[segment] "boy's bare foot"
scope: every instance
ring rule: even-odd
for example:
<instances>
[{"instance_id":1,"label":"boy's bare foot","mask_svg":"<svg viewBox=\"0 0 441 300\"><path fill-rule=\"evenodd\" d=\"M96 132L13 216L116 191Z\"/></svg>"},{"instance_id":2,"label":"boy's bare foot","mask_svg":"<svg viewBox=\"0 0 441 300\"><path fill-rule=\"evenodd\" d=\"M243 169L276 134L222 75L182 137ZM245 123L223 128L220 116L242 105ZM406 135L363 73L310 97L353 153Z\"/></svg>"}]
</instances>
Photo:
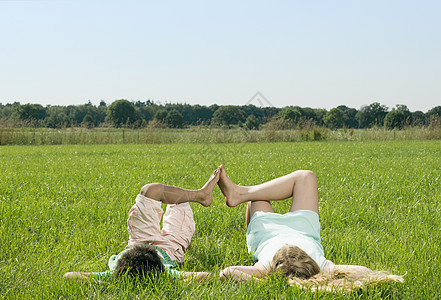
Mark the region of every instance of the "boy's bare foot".
<instances>
[{"instance_id":1,"label":"boy's bare foot","mask_svg":"<svg viewBox=\"0 0 441 300\"><path fill-rule=\"evenodd\" d=\"M220 175L220 168L217 168L212 174L209 179L205 184L199 191L200 191L200 196L201 200L199 203L202 205L207 207L211 205L213 196L213 190L219 179Z\"/></svg>"},{"instance_id":2,"label":"boy's bare foot","mask_svg":"<svg viewBox=\"0 0 441 300\"><path fill-rule=\"evenodd\" d=\"M230 207L234 207L242 203L239 198L240 196L240 187L237 185L227 176L225 168L224 168L222 164L219 168L220 168L220 175L219 179L218 184L225 198L226 204Z\"/></svg>"}]
</instances>

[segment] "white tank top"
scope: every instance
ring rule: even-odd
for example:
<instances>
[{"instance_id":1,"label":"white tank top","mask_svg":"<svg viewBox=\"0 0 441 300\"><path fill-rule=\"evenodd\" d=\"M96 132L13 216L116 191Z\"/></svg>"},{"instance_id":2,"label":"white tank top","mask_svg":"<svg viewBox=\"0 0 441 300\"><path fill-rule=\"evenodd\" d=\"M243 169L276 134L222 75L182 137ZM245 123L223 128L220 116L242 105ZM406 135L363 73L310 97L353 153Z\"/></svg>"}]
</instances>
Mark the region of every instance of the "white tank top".
<instances>
[{"instance_id":1,"label":"white tank top","mask_svg":"<svg viewBox=\"0 0 441 300\"><path fill-rule=\"evenodd\" d=\"M259 261L268 269L275 253L279 249L285 245L294 245L300 248L316 261L322 271L327 260L326 260L320 237L320 226L318 214L309 210L299 210L284 214L257 212L253 215L247 229L247 242L248 250L255 260Z\"/></svg>"}]
</instances>

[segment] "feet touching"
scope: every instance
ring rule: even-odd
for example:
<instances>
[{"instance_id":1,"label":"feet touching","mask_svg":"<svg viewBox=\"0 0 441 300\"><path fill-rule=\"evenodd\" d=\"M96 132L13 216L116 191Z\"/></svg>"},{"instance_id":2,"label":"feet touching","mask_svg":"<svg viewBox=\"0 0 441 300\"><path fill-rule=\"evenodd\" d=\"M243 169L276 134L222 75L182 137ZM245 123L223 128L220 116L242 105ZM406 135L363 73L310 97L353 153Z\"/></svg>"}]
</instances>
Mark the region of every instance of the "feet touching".
<instances>
[{"instance_id":1,"label":"feet touching","mask_svg":"<svg viewBox=\"0 0 441 300\"><path fill-rule=\"evenodd\" d=\"M213 196L213 190L216 184L217 184L220 177L221 170L219 166L212 174L209 179L205 184L199 191L200 191L200 197L201 201L199 203L202 205L207 207L211 205Z\"/></svg>"},{"instance_id":2,"label":"feet touching","mask_svg":"<svg viewBox=\"0 0 441 300\"><path fill-rule=\"evenodd\" d=\"M168 204L177 204L187 202L196 202L207 207L211 205L213 200L213 191L216 184L219 186L225 198L226 204L230 207L234 207L246 201L242 195L244 192L244 187L237 186L227 175L225 169L222 164L213 172L208 180L203 187L197 190L185 190L170 186L158 185L162 187L162 195L161 202Z\"/></svg>"},{"instance_id":3,"label":"feet touching","mask_svg":"<svg viewBox=\"0 0 441 300\"><path fill-rule=\"evenodd\" d=\"M225 201L228 207L234 207L244 202L245 201L241 201L241 187L237 185L227 176L225 168L224 168L222 164L218 169L220 169L220 175L219 179L218 184L225 198Z\"/></svg>"}]
</instances>

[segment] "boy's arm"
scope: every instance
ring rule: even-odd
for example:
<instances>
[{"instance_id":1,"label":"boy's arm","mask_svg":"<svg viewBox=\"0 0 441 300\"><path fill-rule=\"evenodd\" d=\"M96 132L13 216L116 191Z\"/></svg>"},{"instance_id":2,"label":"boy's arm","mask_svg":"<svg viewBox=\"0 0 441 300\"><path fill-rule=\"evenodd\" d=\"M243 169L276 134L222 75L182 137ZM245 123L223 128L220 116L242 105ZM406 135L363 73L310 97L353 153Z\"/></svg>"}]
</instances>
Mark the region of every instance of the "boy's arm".
<instances>
[{"instance_id":1,"label":"boy's arm","mask_svg":"<svg viewBox=\"0 0 441 300\"><path fill-rule=\"evenodd\" d=\"M225 269L220 272L220 279L227 279L229 278L237 282L241 281L252 280L258 280L268 274L269 270L264 267L259 261L253 266L232 266Z\"/></svg>"},{"instance_id":2,"label":"boy's arm","mask_svg":"<svg viewBox=\"0 0 441 300\"><path fill-rule=\"evenodd\" d=\"M90 279L93 275L92 273L86 272L68 272L63 275L64 278L75 279Z\"/></svg>"},{"instance_id":3,"label":"boy's arm","mask_svg":"<svg viewBox=\"0 0 441 300\"><path fill-rule=\"evenodd\" d=\"M102 272L68 272L64 274L64 278L75 279L92 279L96 280L100 282L102 280L108 280L112 279L113 273L113 271L109 270Z\"/></svg>"}]
</instances>

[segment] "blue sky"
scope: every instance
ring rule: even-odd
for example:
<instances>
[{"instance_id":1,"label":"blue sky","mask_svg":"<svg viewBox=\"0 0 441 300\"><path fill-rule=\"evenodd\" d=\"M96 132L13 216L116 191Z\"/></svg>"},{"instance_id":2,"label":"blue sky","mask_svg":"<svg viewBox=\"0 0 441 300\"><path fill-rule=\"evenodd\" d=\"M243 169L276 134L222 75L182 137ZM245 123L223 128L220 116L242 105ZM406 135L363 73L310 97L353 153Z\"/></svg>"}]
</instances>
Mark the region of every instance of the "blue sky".
<instances>
[{"instance_id":1,"label":"blue sky","mask_svg":"<svg viewBox=\"0 0 441 300\"><path fill-rule=\"evenodd\" d=\"M97 105L101 99L109 103L117 99L180 103L211 105L245 104L259 90L272 105L279 107L291 105L328 109L341 105L357 108L377 101L391 108L398 104L406 104L411 111L426 111L441 104L441 1L277 1L158 1L40 0L28 1L0 0L0 104L18 102L57 105L83 104L89 101Z\"/></svg>"}]
</instances>

